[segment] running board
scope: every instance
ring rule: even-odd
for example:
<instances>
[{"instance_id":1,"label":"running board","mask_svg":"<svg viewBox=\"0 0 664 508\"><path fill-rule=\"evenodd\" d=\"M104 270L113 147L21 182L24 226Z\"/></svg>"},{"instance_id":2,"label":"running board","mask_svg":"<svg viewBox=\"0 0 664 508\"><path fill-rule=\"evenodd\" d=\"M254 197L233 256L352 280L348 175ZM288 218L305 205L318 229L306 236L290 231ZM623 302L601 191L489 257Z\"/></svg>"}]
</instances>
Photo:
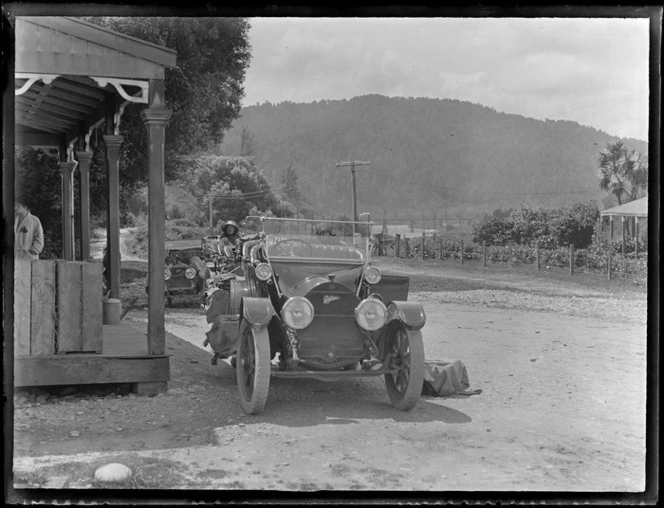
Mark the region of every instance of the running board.
<instances>
[{"instance_id":1,"label":"running board","mask_svg":"<svg viewBox=\"0 0 664 508\"><path fill-rule=\"evenodd\" d=\"M380 376L386 374L396 374L399 369L387 370L374 370L334 371L321 371L299 370L284 371L273 369L270 376L284 378L310 378L325 381L333 381L342 379Z\"/></svg>"}]
</instances>

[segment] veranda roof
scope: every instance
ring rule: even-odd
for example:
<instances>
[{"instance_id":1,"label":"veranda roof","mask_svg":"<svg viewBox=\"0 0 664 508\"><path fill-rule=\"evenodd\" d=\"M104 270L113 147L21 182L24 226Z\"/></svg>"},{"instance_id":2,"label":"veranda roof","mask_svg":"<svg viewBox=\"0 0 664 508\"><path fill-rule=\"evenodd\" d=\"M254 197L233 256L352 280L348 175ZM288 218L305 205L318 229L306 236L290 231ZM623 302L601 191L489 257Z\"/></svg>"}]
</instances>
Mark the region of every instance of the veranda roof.
<instances>
[{"instance_id":1,"label":"veranda roof","mask_svg":"<svg viewBox=\"0 0 664 508\"><path fill-rule=\"evenodd\" d=\"M15 108L16 120L16 141L18 145L62 146L83 135L93 126L105 120L109 113L109 101L111 115L124 101L148 103L149 80L164 80L164 68L176 65L176 51L115 32L75 18L48 16L21 16L16 18L16 45L15 76L17 88Z\"/></svg>"},{"instance_id":2,"label":"veranda roof","mask_svg":"<svg viewBox=\"0 0 664 508\"><path fill-rule=\"evenodd\" d=\"M648 196L611 208L599 212L601 216L619 216L642 217L648 217Z\"/></svg>"}]
</instances>

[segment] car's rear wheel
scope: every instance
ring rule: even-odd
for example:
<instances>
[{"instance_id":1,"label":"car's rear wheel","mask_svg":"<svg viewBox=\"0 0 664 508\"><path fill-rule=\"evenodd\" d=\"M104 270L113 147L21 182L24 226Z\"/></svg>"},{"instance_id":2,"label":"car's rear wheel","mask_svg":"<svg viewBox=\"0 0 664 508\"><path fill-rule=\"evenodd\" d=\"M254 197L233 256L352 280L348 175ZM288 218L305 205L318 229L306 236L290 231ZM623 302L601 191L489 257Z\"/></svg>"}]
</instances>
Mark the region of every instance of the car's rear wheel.
<instances>
[{"instance_id":1,"label":"car's rear wheel","mask_svg":"<svg viewBox=\"0 0 664 508\"><path fill-rule=\"evenodd\" d=\"M391 356L389 368L398 370L393 374L385 374L385 378L388 395L393 406L400 410L405 411L411 410L419 401L424 379L424 351L422 337L420 331L407 330L402 323L396 323L391 328L386 339L386 353Z\"/></svg>"},{"instance_id":2,"label":"car's rear wheel","mask_svg":"<svg viewBox=\"0 0 664 508\"><path fill-rule=\"evenodd\" d=\"M270 347L267 329L257 330L252 327L244 320L239 329L240 337L236 359L236 375L241 405L244 412L248 414L258 414L264 409L267 399L269 389L271 364L270 359Z\"/></svg>"}]
</instances>

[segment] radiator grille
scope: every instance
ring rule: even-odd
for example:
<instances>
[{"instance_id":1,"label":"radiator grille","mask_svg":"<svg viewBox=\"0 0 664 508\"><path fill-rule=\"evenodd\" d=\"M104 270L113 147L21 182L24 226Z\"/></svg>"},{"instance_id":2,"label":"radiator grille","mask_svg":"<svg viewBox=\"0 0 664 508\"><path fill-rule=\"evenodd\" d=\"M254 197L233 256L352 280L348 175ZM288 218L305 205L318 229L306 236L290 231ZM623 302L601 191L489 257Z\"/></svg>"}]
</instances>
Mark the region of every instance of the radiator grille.
<instances>
[{"instance_id":1,"label":"radiator grille","mask_svg":"<svg viewBox=\"0 0 664 508\"><path fill-rule=\"evenodd\" d=\"M354 310L359 301L355 294L343 284L331 282L327 282L319 285L306 295L314 307L314 320L308 328L298 333L300 344L298 348L298 355L305 360L312 360L323 364L334 364L346 359L356 359L361 356L364 350L364 339L362 334L357 328L354 314Z\"/></svg>"}]
</instances>

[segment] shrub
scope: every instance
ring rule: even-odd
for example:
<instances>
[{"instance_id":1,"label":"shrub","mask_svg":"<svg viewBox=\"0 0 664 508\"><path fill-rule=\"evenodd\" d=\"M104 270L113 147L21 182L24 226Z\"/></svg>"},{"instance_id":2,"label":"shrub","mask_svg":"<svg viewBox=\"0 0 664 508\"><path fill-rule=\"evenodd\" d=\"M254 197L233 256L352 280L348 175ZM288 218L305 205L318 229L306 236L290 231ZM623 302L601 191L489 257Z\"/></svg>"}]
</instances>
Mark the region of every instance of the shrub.
<instances>
[{"instance_id":1,"label":"shrub","mask_svg":"<svg viewBox=\"0 0 664 508\"><path fill-rule=\"evenodd\" d=\"M536 209L526 206L513 210L509 218L495 217L474 228L473 239L478 245L485 241L488 246L495 245L504 245L510 240L522 245L533 245L538 241L543 248L564 247L574 244L577 248L587 248L592 242L595 226L599 217L599 211L595 202L591 201L586 203L577 203L570 207L552 210Z\"/></svg>"},{"instance_id":2,"label":"shrub","mask_svg":"<svg viewBox=\"0 0 664 508\"><path fill-rule=\"evenodd\" d=\"M185 218L178 218L173 220L169 223L167 223L167 227L174 227L195 228L201 227L195 221Z\"/></svg>"},{"instance_id":3,"label":"shrub","mask_svg":"<svg viewBox=\"0 0 664 508\"><path fill-rule=\"evenodd\" d=\"M568 246L571 244L578 248L583 249L587 248L592 242L596 224L599 218L599 210L594 200L587 203L577 203L568 208L564 208L559 210L552 219L551 230L559 245L564 246Z\"/></svg>"},{"instance_id":4,"label":"shrub","mask_svg":"<svg viewBox=\"0 0 664 508\"><path fill-rule=\"evenodd\" d=\"M121 213L120 222L120 226L123 227L134 227L136 224L136 218L134 214L132 212L128 211L124 211Z\"/></svg>"},{"instance_id":5,"label":"shrub","mask_svg":"<svg viewBox=\"0 0 664 508\"><path fill-rule=\"evenodd\" d=\"M186 218L185 217L185 215L176 204L171 207L169 214L168 212L168 217L173 220Z\"/></svg>"},{"instance_id":6,"label":"shrub","mask_svg":"<svg viewBox=\"0 0 664 508\"><path fill-rule=\"evenodd\" d=\"M485 223L478 226L474 227L473 237L473 241L480 244L485 241L488 246L499 244L498 245L505 244L512 239L514 223L510 218L492 218Z\"/></svg>"}]
</instances>

